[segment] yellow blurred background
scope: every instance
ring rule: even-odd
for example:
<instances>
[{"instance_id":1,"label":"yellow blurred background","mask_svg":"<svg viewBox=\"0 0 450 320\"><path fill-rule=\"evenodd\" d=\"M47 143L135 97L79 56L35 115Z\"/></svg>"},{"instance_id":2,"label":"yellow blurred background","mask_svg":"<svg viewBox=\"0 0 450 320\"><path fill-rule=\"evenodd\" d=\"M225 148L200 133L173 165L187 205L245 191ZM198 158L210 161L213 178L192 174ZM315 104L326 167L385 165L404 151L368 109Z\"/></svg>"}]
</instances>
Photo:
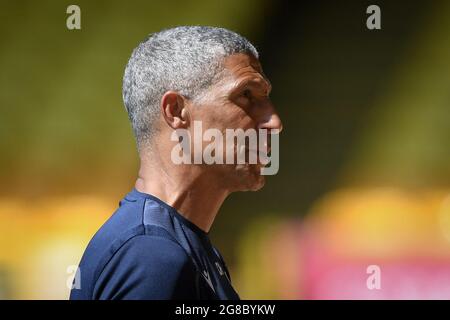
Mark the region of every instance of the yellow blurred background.
<instances>
[{"instance_id":1,"label":"yellow blurred background","mask_svg":"<svg viewBox=\"0 0 450 320\"><path fill-rule=\"evenodd\" d=\"M409 1L378 1L382 14L382 29L373 31L366 28L368 1L349 0L342 4L323 0L305 3L269 0L222 0L172 1L76 1L81 10L81 30L67 30L66 23L68 1L1 1L0 6L0 209L0 299L67 299L69 291L68 286L85 247L95 232L117 207L119 201L133 186L138 163L132 134L121 98L121 81L124 68L132 49L149 33L177 25L213 25L229 28L246 36L260 50L263 67L274 87L272 98L285 124L280 147L280 173L269 178L263 191L232 195L223 206L211 232L212 240L224 255L231 272L232 280L242 298L260 299L450 299L450 2L442 1L413 3ZM370 289L367 284L369 266L379 266L382 288Z\"/></svg>"}]
</instances>

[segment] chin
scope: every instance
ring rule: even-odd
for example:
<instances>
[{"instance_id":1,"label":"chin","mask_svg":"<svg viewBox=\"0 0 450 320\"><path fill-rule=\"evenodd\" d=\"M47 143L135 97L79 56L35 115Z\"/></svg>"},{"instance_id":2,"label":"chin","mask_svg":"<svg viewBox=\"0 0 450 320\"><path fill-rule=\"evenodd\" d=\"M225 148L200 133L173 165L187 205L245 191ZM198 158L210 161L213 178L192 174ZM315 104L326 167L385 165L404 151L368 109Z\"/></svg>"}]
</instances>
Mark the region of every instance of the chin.
<instances>
[{"instance_id":1,"label":"chin","mask_svg":"<svg viewBox=\"0 0 450 320\"><path fill-rule=\"evenodd\" d=\"M257 183L253 184L252 188L251 188L247 191L257 191L263 188L265 184L265 178L262 176L260 176L261 178Z\"/></svg>"},{"instance_id":2,"label":"chin","mask_svg":"<svg viewBox=\"0 0 450 320\"><path fill-rule=\"evenodd\" d=\"M241 187L240 190L243 191L257 191L263 188L265 184L265 176L261 175L261 167L257 165L246 165L240 169L242 170L237 169L237 174L238 172Z\"/></svg>"}]
</instances>

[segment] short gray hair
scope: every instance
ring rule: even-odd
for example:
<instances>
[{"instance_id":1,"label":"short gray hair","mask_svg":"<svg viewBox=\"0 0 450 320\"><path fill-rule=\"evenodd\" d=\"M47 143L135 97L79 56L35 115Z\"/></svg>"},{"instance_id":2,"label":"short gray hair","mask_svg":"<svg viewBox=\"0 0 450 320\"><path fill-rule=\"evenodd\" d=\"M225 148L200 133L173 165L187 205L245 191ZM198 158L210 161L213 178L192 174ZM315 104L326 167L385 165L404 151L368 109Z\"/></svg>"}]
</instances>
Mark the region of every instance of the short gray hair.
<instances>
[{"instance_id":1,"label":"short gray hair","mask_svg":"<svg viewBox=\"0 0 450 320\"><path fill-rule=\"evenodd\" d=\"M214 83L216 77L222 69L221 61L227 56L237 53L244 53L251 54L258 59L258 52L248 40L236 33L223 28L203 26L180 26L151 34L134 49L126 67L123 80L123 99L139 148L148 142L157 131L156 120L159 116L160 101L164 93L170 90L176 91L188 98L193 99Z\"/></svg>"}]
</instances>

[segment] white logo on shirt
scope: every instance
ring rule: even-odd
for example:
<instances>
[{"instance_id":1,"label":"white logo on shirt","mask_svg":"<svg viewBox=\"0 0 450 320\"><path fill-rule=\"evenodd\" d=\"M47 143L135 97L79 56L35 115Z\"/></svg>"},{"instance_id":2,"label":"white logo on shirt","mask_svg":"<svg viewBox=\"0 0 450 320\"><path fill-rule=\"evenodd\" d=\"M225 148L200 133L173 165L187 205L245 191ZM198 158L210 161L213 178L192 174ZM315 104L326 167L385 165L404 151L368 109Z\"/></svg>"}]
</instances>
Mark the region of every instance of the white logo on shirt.
<instances>
[{"instance_id":1,"label":"white logo on shirt","mask_svg":"<svg viewBox=\"0 0 450 320\"><path fill-rule=\"evenodd\" d=\"M214 292L215 292L215 290L212 283L210 276L207 270L203 270L202 275L205 279Z\"/></svg>"},{"instance_id":2,"label":"white logo on shirt","mask_svg":"<svg viewBox=\"0 0 450 320\"><path fill-rule=\"evenodd\" d=\"M218 263L220 262L215 262L216 267L219 272L219 273L222 277L224 274L223 270L220 264Z\"/></svg>"}]
</instances>

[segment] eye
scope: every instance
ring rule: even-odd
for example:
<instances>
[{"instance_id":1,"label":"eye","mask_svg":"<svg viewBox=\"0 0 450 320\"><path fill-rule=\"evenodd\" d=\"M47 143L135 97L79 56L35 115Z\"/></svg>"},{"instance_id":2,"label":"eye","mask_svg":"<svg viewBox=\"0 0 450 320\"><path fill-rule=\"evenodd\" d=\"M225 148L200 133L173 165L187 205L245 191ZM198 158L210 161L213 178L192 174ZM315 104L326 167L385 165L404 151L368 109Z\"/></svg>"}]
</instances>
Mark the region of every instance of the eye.
<instances>
[{"instance_id":1,"label":"eye","mask_svg":"<svg viewBox=\"0 0 450 320\"><path fill-rule=\"evenodd\" d=\"M248 89L247 89L243 91L242 96L250 100L252 98L252 94L250 90Z\"/></svg>"}]
</instances>

